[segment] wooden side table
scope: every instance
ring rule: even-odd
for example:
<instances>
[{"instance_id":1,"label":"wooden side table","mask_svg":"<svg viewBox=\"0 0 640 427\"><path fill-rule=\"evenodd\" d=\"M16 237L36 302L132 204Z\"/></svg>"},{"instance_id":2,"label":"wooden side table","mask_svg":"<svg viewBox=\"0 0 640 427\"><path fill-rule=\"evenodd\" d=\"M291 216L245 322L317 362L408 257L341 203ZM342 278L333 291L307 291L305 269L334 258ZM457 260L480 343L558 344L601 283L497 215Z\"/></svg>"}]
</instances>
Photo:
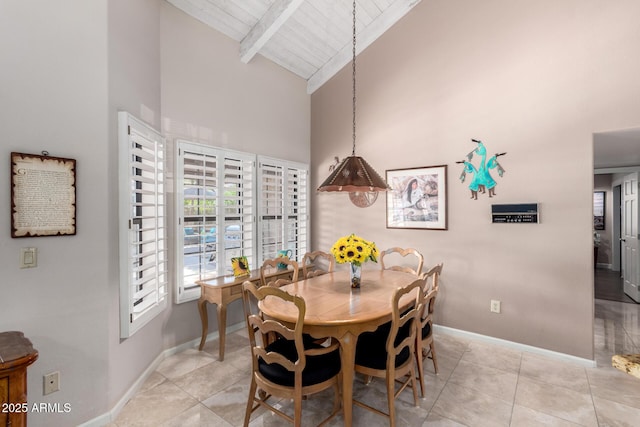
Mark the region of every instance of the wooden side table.
<instances>
[{"instance_id":1,"label":"wooden side table","mask_svg":"<svg viewBox=\"0 0 640 427\"><path fill-rule=\"evenodd\" d=\"M21 427L27 425L27 367L36 361L39 353L34 349L30 340L26 338L21 331L0 332L0 402L1 406L0 417L0 425L4 426Z\"/></svg>"},{"instance_id":2,"label":"wooden side table","mask_svg":"<svg viewBox=\"0 0 640 427\"><path fill-rule=\"evenodd\" d=\"M208 313L206 303L216 304L217 308L217 313L219 333L219 360L223 362L226 336L226 328L227 306L229 303L242 298L242 284L246 281L251 281L259 286L260 282L260 269L255 269L250 271L249 275L239 277L229 276L225 276L197 281L195 282L201 287L201 295L198 301L198 305L202 326L202 334L199 349L201 352L204 347L208 331ZM280 273L276 273L269 276L272 277L286 276L291 274L291 270L285 270Z\"/></svg>"}]
</instances>

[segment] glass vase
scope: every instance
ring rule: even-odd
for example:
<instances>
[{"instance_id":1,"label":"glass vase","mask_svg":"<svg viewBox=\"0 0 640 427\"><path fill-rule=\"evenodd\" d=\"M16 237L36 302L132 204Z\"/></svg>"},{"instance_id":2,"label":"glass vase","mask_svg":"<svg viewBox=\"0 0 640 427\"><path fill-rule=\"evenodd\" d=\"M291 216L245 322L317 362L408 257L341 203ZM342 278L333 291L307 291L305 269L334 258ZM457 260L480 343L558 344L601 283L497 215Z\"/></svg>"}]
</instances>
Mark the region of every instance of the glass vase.
<instances>
[{"instance_id":1,"label":"glass vase","mask_svg":"<svg viewBox=\"0 0 640 427\"><path fill-rule=\"evenodd\" d=\"M361 273L362 269L360 264L350 263L350 274L351 288L360 288L361 282Z\"/></svg>"}]
</instances>

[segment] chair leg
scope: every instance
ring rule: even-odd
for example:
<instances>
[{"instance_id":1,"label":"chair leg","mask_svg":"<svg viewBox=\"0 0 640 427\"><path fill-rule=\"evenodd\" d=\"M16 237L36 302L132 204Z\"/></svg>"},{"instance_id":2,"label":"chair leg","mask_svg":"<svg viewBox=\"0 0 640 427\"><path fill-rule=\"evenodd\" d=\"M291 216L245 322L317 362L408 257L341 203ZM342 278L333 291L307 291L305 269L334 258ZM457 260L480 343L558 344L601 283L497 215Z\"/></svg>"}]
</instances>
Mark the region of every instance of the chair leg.
<instances>
[{"instance_id":1,"label":"chair leg","mask_svg":"<svg viewBox=\"0 0 640 427\"><path fill-rule=\"evenodd\" d=\"M249 395L245 415L244 423L244 427L248 427L253 409L254 400L257 387L257 384L253 378L253 373L252 378L250 386Z\"/></svg>"},{"instance_id":2,"label":"chair leg","mask_svg":"<svg viewBox=\"0 0 640 427\"><path fill-rule=\"evenodd\" d=\"M435 343L432 341L430 344L430 349L431 357L433 362L434 368L435 373L438 374L438 370L436 354L435 349Z\"/></svg>"},{"instance_id":3,"label":"chair leg","mask_svg":"<svg viewBox=\"0 0 640 427\"><path fill-rule=\"evenodd\" d=\"M414 404L417 408L419 406L418 403L417 385L416 380L416 373L413 367L413 365L410 374L410 378L411 384L414 400Z\"/></svg>"},{"instance_id":4,"label":"chair leg","mask_svg":"<svg viewBox=\"0 0 640 427\"><path fill-rule=\"evenodd\" d=\"M388 371L386 380L388 405L388 410L389 410L388 414L390 421L390 427L395 427L395 420L396 416L395 411L395 375L391 375Z\"/></svg>"},{"instance_id":5,"label":"chair leg","mask_svg":"<svg viewBox=\"0 0 640 427\"><path fill-rule=\"evenodd\" d=\"M418 371L418 375L420 384L421 392L421 397L424 398L425 396L424 373L423 367L422 350L421 348L417 348L415 352L415 357Z\"/></svg>"},{"instance_id":6,"label":"chair leg","mask_svg":"<svg viewBox=\"0 0 640 427\"><path fill-rule=\"evenodd\" d=\"M299 392L296 392L294 399L294 427L301 427L302 404L302 398L301 391L299 388Z\"/></svg>"},{"instance_id":7,"label":"chair leg","mask_svg":"<svg viewBox=\"0 0 640 427\"><path fill-rule=\"evenodd\" d=\"M341 406L341 395L340 384L342 383L341 374L340 374L337 381L334 384L334 401L333 412L334 414L338 412L340 410Z\"/></svg>"}]
</instances>

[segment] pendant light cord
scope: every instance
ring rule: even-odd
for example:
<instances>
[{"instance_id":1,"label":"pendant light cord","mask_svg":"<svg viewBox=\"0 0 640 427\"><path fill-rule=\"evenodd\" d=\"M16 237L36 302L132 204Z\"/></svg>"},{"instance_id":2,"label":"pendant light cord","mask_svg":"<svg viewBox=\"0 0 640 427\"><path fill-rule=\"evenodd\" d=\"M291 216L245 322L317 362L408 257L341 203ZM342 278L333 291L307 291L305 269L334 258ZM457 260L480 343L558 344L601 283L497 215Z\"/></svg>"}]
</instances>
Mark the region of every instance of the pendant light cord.
<instances>
[{"instance_id":1,"label":"pendant light cord","mask_svg":"<svg viewBox=\"0 0 640 427\"><path fill-rule=\"evenodd\" d=\"M353 114L352 131L352 144L353 142L352 156L355 156L356 136L356 0L353 0L353 37L352 41L353 45L352 50L352 88L353 92L352 105Z\"/></svg>"}]
</instances>

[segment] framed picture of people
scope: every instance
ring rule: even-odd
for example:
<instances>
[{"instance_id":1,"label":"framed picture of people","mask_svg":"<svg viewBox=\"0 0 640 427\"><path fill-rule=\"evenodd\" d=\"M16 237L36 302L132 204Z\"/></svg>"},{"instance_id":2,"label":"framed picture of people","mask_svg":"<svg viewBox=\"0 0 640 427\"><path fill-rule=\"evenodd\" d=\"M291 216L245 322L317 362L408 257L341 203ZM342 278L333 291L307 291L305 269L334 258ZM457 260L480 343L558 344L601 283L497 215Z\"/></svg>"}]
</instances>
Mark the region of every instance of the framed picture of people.
<instances>
[{"instance_id":1,"label":"framed picture of people","mask_svg":"<svg viewBox=\"0 0 640 427\"><path fill-rule=\"evenodd\" d=\"M390 170L386 170L386 180L391 190L386 192L387 200L387 228L427 229L442 230L447 230L447 165Z\"/></svg>"}]
</instances>

